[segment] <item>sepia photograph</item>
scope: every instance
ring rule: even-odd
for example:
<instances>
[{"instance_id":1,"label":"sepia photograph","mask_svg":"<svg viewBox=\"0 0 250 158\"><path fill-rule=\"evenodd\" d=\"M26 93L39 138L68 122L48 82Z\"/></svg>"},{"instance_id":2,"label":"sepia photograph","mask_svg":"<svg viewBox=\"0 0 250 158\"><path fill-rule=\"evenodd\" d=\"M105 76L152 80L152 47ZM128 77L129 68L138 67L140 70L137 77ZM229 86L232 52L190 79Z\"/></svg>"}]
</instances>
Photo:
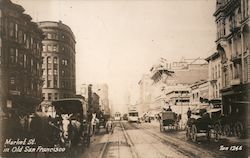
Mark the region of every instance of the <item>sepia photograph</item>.
<instances>
[{"instance_id":1,"label":"sepia photograph","mask_svg":"<svg viewBox=\"0 0 250 158\"><path fill-rule=\"evenodd\" d=\"M248 136L250 129L250 0L245 0L0 0L0 158L250 158L250 140Z\"/></svg>"}]
</instances>

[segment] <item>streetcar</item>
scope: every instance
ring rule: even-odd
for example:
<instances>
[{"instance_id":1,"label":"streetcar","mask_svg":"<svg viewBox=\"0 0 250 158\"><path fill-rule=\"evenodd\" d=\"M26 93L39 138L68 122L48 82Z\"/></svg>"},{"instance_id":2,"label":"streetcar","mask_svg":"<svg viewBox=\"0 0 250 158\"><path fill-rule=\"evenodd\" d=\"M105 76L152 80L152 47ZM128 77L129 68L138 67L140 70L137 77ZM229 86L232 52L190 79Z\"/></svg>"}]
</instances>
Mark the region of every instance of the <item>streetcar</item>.
<instances>
[{"instance_id":1,"label":"streetcar","mask_svg":"<svg viewBox=\"0 0 250 158\"><path fill-rule=\"evenodd\" d=\"M121 119L121 113L120 112L116 112L115 115L114 120L116 121L120 121Z\"/></svg>"},{"instance_id":2,"label":"streetcar","mask_svg":"<svg viewBox=\"0 0 250 158\"><path fill-rule=\"evenodd\" d=\"M134 111L129 111L128 114L128 122L138 122L139 120L139 116L138 111L132 110Z\"/></svg>"}]
</instances>

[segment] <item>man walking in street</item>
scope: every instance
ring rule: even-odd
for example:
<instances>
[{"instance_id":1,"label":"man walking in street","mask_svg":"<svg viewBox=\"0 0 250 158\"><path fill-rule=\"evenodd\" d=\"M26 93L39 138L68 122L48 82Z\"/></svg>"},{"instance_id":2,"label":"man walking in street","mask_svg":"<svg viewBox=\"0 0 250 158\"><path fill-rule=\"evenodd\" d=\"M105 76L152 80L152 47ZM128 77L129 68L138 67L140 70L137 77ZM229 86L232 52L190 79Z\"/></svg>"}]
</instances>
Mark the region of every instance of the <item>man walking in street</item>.
<instances>
[{"instance_id":1,"label":"man walking in street","mask_svg":"<svg viewBox=\"0 0 250 158\"><path fill-rule=\"evenodd\" d=\"M191 116L191 111L189 106L187 113L188 120Z\"/></svg>"}]
</instances>

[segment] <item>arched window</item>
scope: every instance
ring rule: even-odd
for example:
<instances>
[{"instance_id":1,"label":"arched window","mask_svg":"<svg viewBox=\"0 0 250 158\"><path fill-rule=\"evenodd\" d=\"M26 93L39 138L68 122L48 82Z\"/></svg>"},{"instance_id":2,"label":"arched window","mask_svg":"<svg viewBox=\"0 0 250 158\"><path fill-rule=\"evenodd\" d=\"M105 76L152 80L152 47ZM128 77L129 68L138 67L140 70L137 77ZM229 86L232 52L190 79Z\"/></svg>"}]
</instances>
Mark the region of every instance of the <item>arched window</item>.
<instances>
[{"instance_id":1,"label":"arched window","mask_svg":"<svg viewBox=\"0 0 250 158\"><path fill-rule=\"evenodd\" d=\"M47 63L50 64L52 63L51 58L52 57L47 57Z\"/></svg>"},{"instance_id":2,"label":"arched window","mask_svg":"<svg viewBox=\"0 0 250 158\"><path fill-rule=\"evenodd\" d=\"M53 63L56 64L58 63L58 61L57 57L54 57L53 59Z\"/></svg>"}]
</instances>

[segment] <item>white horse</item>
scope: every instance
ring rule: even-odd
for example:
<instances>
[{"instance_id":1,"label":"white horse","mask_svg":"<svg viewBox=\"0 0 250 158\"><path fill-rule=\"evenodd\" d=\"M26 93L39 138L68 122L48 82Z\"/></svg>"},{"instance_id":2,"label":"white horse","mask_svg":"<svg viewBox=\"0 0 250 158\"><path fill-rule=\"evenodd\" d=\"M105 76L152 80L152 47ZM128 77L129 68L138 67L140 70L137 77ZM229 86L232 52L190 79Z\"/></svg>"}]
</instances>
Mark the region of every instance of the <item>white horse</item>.
<instances>
[{"instance_id":1,"label":"white horse","mask_svg":"<svg viewBox=\"0 0 250 158\"><path fill-rule=\"evenodd\" d=\"M61 115L62 119L62 124L60 128L61 128L61 132L60 136L61 138L61 142L67 146L70 147L73 145L77 145L79 142L81 135L80 129L81 127L81 123L79 121L75 120L71 120L71 117L74 115L72 114L63 114Z\"/></svg>"}]
</instances>

